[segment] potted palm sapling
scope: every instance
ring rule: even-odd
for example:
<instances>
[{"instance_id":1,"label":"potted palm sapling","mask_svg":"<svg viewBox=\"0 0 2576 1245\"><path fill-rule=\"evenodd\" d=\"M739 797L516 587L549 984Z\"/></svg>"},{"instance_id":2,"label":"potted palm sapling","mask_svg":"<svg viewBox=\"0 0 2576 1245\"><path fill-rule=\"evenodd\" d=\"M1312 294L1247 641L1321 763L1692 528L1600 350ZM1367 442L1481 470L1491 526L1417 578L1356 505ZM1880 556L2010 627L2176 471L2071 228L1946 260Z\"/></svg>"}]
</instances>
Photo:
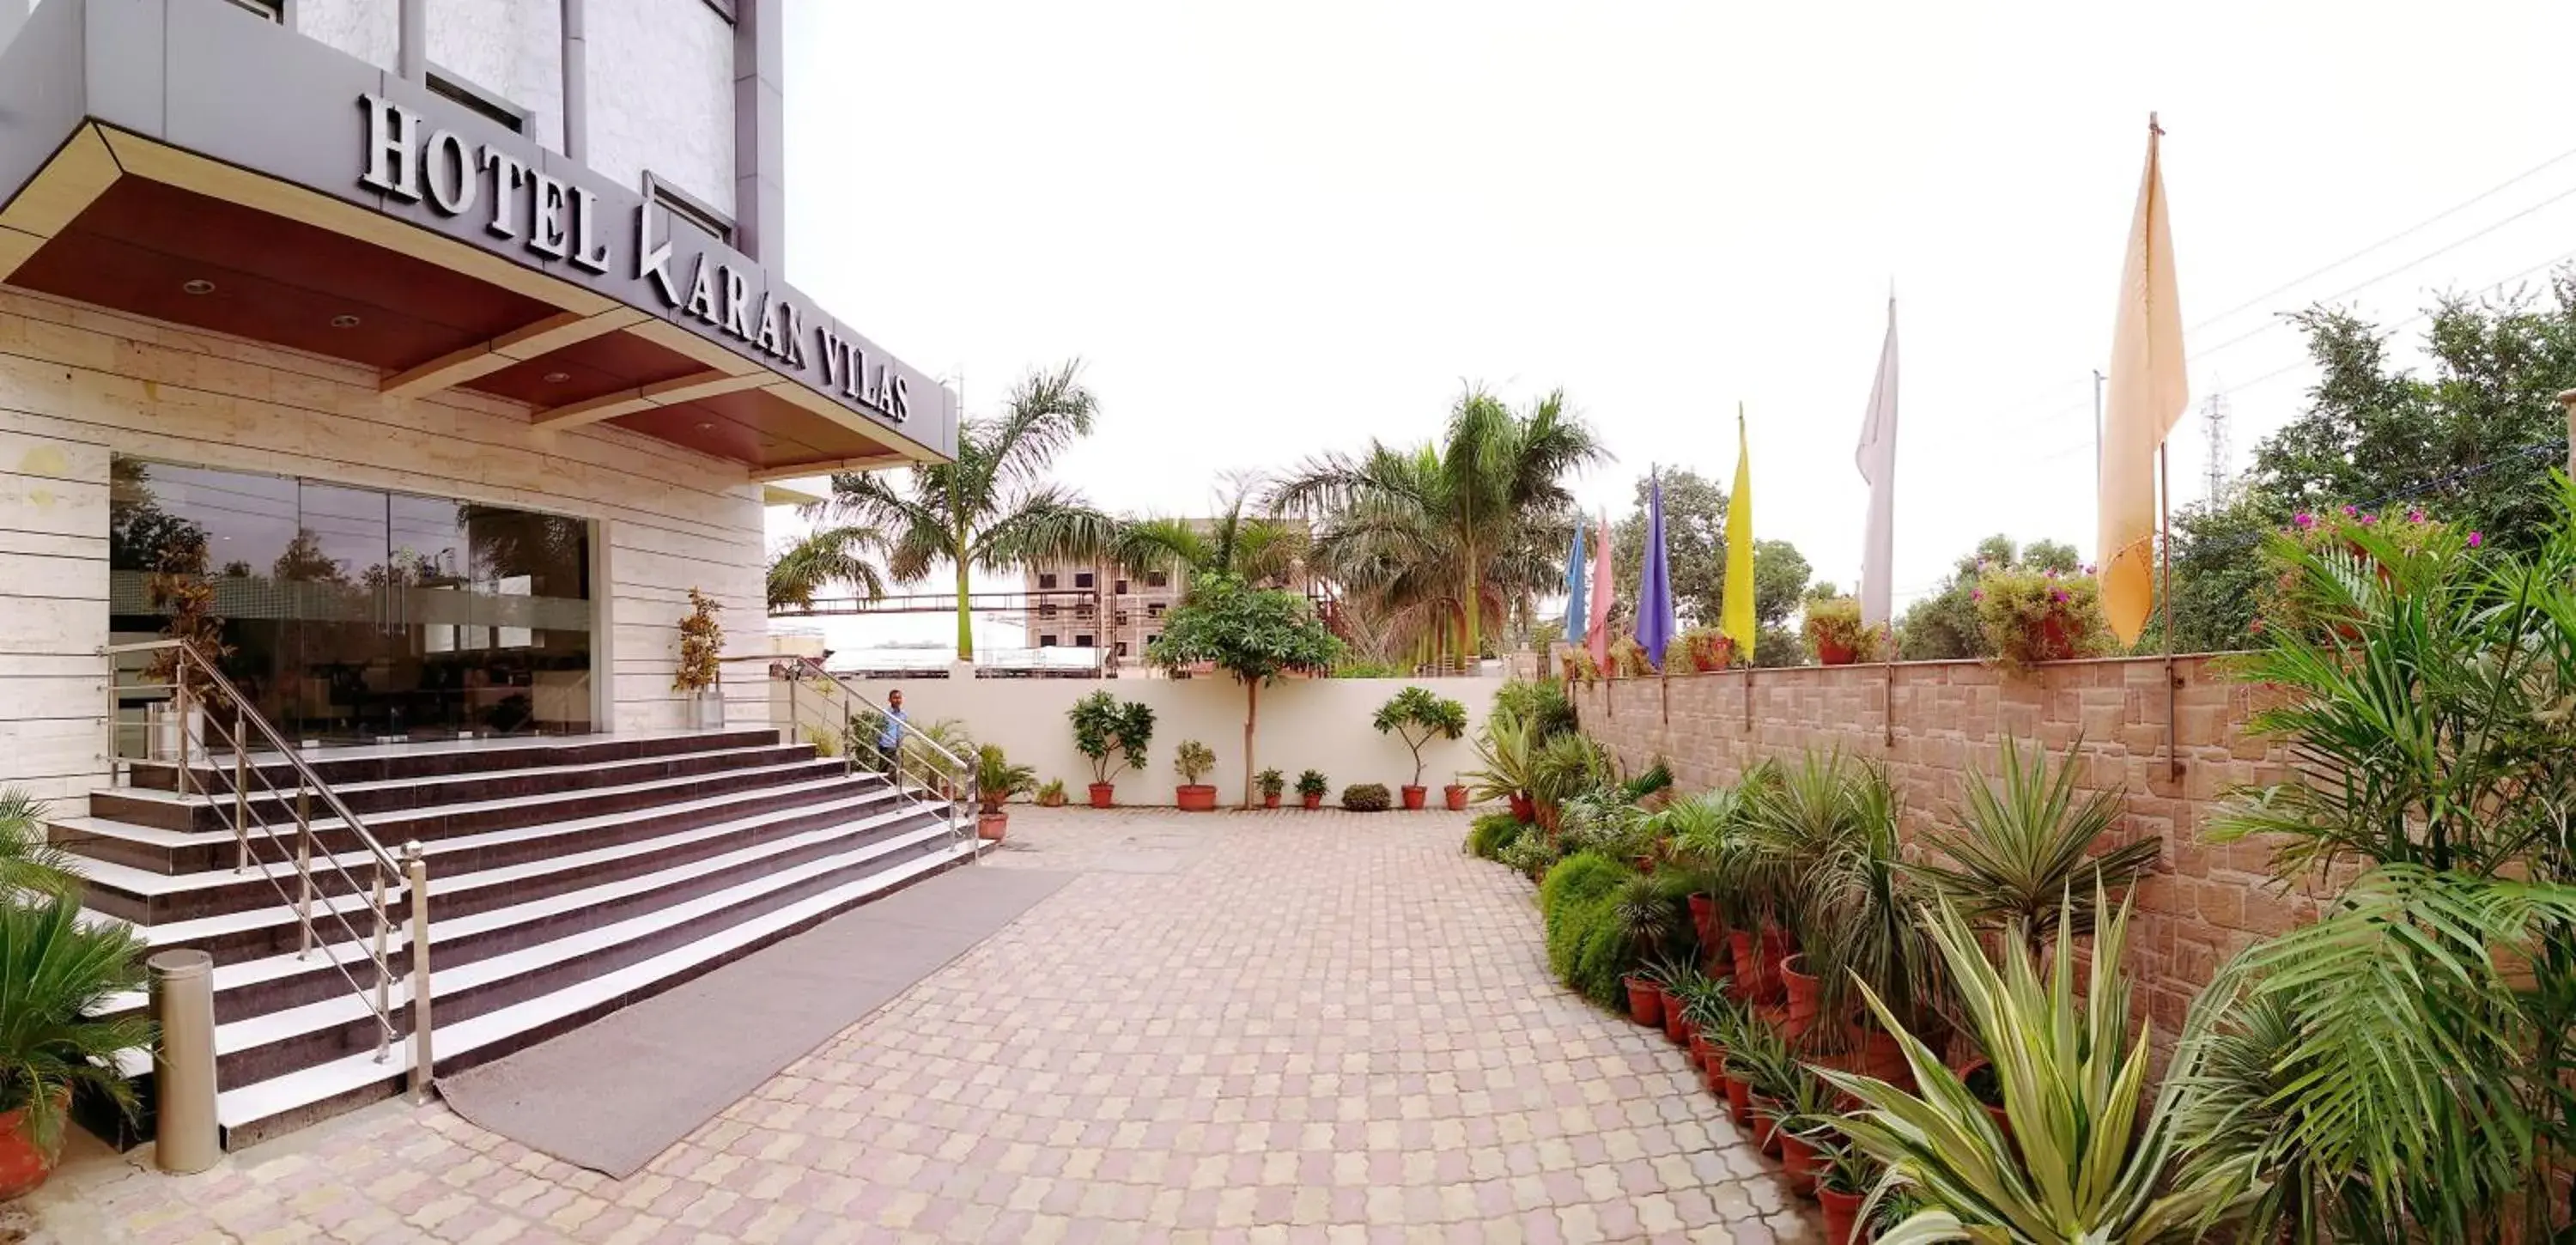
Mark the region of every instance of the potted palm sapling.
<instances>
[{"instance_id":1,"label":"potted palm sapling","mask_svg":"<svg viewBox=\"0 0 2576 1245\"><path fill-rule=\"evenodd\" d=\"M1122 769L1144 767L1155 720L1152 708L1136 700L1121 704L1105 689L1082 698L1069 710L1077 749L1090 761L1094 777L1088 791L1092 808L1112 808L1115 793L1114 776Z\"/></svg>"},{"instance_id":2,"label":"potted palm sapling","mask_svg":"<svg viewBox=\"0 0 2576 1245\"><path fill-rule=\"evenodd\" d=\"M724 724L724 710L720 694L720 655L723 643L723 629L715 616L724 606L693 587L689 591L691 610L679 623L680 643L674 690L685 693L689 698L691 726L703 730L721 729Z\"/></svg>"},{"instance_id":3,"label":"potted palm sapling","mask_svg":"<svg viewBox=\"0 0 2576 1245\"><path fill-rule=\"evenodd\" d=\"M1034 802L1041 807L1052 808L1063 807L1067 802L1067 795L1064 783L1059 779L1051 779L1038 788L1034 796Z\"/></svg>"},{"instance_id":4,"label":"potted palm sapling","mask_svg":"<svg viewBox=\"0 0 2576 1245\"><path fill-rule=\"evenodd\" d=\"M1310 768L1302 772L1295 785L1301 800L1302 807L1307 810L1318 810L1330 788L1327 776L1319 770Z\"/></svg>"},{"instance_id":5,"label":"potted palm sapling","mask_svg":"<svg viewBox=\"0 0 2576 1245\"><path fill-rule=\"evenodd\" d=\"M90 1091L132 1117L138 1098L117 1064L119 1054L153 1045L153 1025L137 1014L100 1019L114 995L144 990L143 943L122 924L91 926L78 921L79 903L64 897L0 897L0 998L8 1004L7 1020L0 1024L0 1202L18 1197L42 1185L59 1156L69 1102L76 1087Z\"/></svg>"},{"instance_id":6,"label":"potted palm sapling","mask_svg":"<svg viewBox=\"0 0 2576 1245\"><path fill-rule=\"evenodd\" d=\"M1467 724L1466 708L1460 701L1441 697L1420 686L1407 686L1377 710L1372 725L1381 734L1395 733L1406 742L1414 760L1413 781L1402 788L1403 806L1408 810L1420 810L1427 805L1427 790L1422 785L1423 758L1421 748L1435 737L1456 740L1464 735Z\"/></svg>"},{"instance_id":7,"label":"potted palm sapling","mask_svg":"<svg viewBox=\"0 0 2576 1245\"><path fill-rule=\"evenodd\" d=\"M978 800L981 806L978 821L979 838L997 841L1004 839L1009 817L1003 807L1010 797L1031 791L1035 784L1034 768L1023 765L1011 765L1000 745L988 743L977 749L976 760Z\"/></svg>"},{"instance_id":8,"label":"potted palm sapling","mask_svg":"<svg viewBox=\"0 0 2576 1245\"><path fill-rule=\"evenodd\" d=\"M1257 774L1256 783L1266 810L1279 808L1286 783L1283 772L1276 768L1268 768Z\"/></svg>"},{"instance_id":9,"label":"potted palm sapling","mask_svg":"<svg viewBox=\"0 0 2576 1245\"><path fill-rule=\"evenodd\" d=\"M1182 743L1175 753L1174 770L1183 779L1176 789L1176 805L1183 811L1211 811L1215 806L1216 789L1211 785L1203 784L1200 780L1215 767L1216 761L1212 750L1199 741L1189 740Z\"/></svg>"}]
</instances>

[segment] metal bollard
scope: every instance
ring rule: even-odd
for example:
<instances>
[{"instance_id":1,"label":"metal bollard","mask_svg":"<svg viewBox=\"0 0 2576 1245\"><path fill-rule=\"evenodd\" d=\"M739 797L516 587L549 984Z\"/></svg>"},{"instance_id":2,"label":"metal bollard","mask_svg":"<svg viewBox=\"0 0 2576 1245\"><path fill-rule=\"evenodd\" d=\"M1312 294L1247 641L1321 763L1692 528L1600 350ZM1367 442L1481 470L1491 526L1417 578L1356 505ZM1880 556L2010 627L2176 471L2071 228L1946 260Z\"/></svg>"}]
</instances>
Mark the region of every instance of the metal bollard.
<instances>
[{"instance_id":1,"label":"metal bollard","mask_svg":"<svg viewBox=\"0 0 2576 1245\"><path fill-rule=\"evenodd\" d=\"M210 953L183 949L160 952L147 960L151 1005L161 1033L155 1053L156 1163L165 1172L187 1175L209 1169L222 1159L217 1110L217 1069Z\"/></svg>"}]
</instances>

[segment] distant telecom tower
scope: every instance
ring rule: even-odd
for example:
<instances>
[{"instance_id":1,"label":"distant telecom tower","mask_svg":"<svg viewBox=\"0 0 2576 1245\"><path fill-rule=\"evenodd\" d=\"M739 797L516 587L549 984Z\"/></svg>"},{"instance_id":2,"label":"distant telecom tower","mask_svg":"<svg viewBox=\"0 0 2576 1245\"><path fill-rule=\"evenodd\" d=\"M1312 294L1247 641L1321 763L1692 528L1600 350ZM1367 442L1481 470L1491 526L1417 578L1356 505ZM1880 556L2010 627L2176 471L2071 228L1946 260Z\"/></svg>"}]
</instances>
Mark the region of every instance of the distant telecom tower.
<instances>
[{"instance_id":1,"label":"distant telecom tower","mask_svg":"<svg viewBox=\"0 0 2576 1245\"><path fill-rule=\"evenodd\" d=\"M2226 394L2221 390L2212 393L2205 406L2205 432L2207 452L2206 480L2207 500L2212 507L2222 504L2227 488L2230 455L2229 408Z\"/></svg>"}]
</instances>

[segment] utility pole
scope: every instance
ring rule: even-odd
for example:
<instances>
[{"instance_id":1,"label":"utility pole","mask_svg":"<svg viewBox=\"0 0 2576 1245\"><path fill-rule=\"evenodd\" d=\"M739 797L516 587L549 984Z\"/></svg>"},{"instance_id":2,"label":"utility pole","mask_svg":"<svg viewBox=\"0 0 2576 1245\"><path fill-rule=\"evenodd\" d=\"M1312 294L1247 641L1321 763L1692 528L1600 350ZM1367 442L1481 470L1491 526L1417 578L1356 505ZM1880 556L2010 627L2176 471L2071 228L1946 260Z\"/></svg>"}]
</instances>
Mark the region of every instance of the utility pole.
<instances>
[{"instance_id":1,"label":"utility pole","mask_svg":"<svg viewBox=\"0 0 2576 1245\"><path fill-rule=\"evenodd\" d=\"M2096 512L2100 509L2102 436L2103 430L2103 401L2105 374L2097 369L2092 372L2094 383L2094 418L2096 475L2097 479L2096 494Z\"/></svg>"},{"instance_id":2,"label":"utility pole","mask_svg":"<svg viewBox=\"0 0 2576 1245\"><path fill-rule=\"evenodd\" d=\"M2207 501L2214 508L2221 504L2226 487L2228 463L2231 451L2229 428L2230 412L2226 394L2221 390L2211 394L2205 408L2205 429L2207 456L2206 473Z\"/></svg>"}]
</instances>

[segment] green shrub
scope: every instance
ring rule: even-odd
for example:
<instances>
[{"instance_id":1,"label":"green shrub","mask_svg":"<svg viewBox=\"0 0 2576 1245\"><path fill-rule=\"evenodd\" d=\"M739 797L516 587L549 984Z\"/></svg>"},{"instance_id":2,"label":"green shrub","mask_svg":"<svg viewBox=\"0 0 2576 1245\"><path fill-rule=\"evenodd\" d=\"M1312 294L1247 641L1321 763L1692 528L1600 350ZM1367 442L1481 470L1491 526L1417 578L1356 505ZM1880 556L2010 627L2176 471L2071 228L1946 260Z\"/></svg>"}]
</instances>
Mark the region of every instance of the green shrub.
<instances>
[{"instance_id":1,"label":"green shrub","mask_svg":"<svg viewBox=\"0 0 2576 1245\"><path fill-rule=\"evenodd\" d=\"M1497 862L1533 878L1539 878L1558 861L1561 852L1545 833L1520 833L1497 849L1495 857Z\"/></svg>"},{"instance_id":2,"label":"green shrub","mask_svg":"<svg viewBox=\"0 0 2576 1245\"><path fill-rule=\"evenodd\" d=\"M1638 965L1637 953L1620 916L1622 892L1636 872L1622 863L1589 853L1579 853L1567 858L1550 871L1540 890L1540 904L1546 927L1550 967L1569 987L1600 1006L1617 1007L1623 998L1622 978Z\"/></svg>"},{"instance_id":3,"label":"green shrub","mask_svg":"<svg viewBox=\"0 0 2576 1245\"><path fill-rule=\"evenodd\" d=\"M1520 835L1523 825L1508 812L1495 812L1479 816L1472 823L1465 850L1470 854L1483 859L1493 860Z\"/></svg>"},{"instance_id":4,"label":"green shrub","mask_svg":"<svg viewBox=\"0 0 2576 1245\"><path fill-rule=\"evenodd\" d=\"M1543 743L1546 738L1575 731L1577 723L1576 714L1561 682L1553 680L1536 681L1515 679L1507 682L1495 693L1496 707L1509 711L1530 728L1534 743Z\"/></svg>"},{"instance_id":5,"label":"green shrub","mask_svg":"<svg viewBox=\"0 0 2576 1245\"><path fill-rule=\"evenodd\" d=\"M1391 793L1384 784L1366 783L1347 786L1342 793L1340 803L1345 810L1359 812L1379 812L1389 810L1393 802Z\"/></svg>"}]
</instances>

